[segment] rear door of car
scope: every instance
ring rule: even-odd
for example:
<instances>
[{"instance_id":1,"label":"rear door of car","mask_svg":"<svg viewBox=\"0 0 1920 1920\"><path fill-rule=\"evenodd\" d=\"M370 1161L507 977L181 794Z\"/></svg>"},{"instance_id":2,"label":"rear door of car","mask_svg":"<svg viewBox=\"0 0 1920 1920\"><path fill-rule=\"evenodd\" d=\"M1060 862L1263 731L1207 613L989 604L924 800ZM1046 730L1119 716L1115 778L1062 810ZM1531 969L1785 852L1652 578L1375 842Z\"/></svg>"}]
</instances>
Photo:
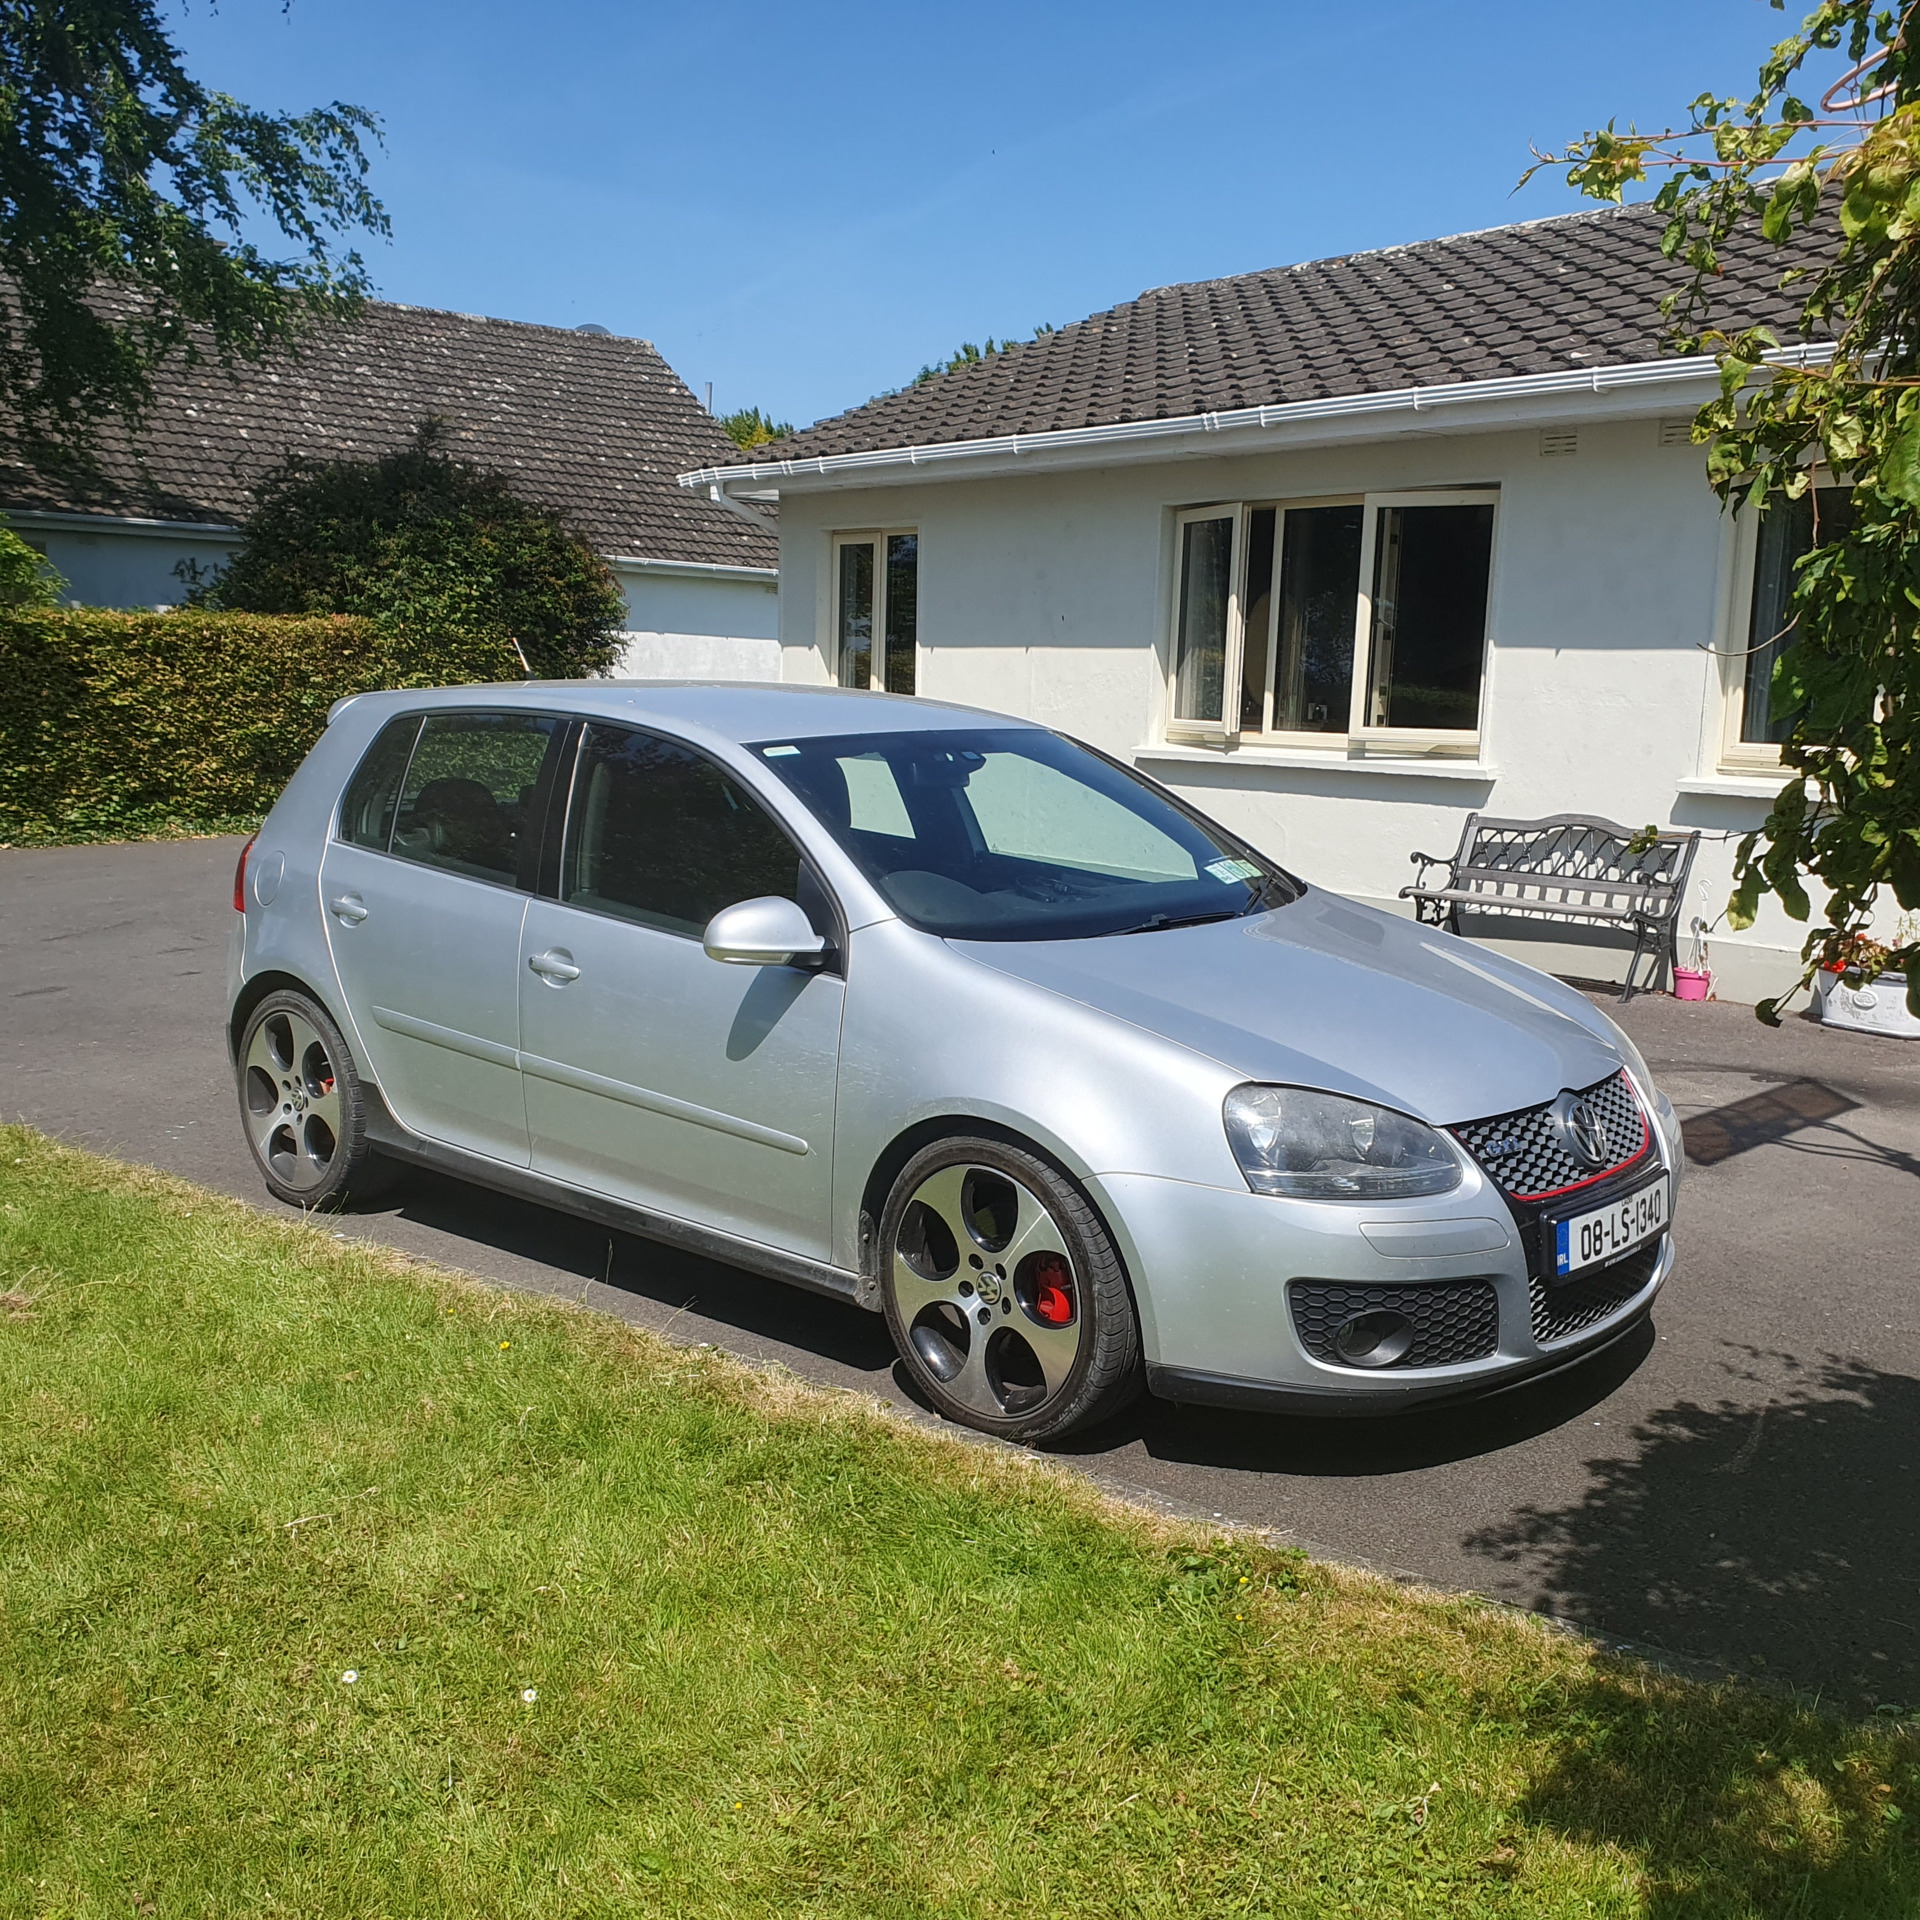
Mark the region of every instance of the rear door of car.
<instances>
[{"instance_id":1,"label":"rear door of car","mask_svg":"<svg viewBox=\"0 0 1920 1920\"><path fill-rule=\"evenodd\" d=\"M534 1168L590 1190L816 1259L829 1257L833 1119L844 985L837 962L822 970L723 964L707 957L700 938L712 914L743 899L773 895L797 899L826 938L845 950L834 904L792 840L746 786L693 747L649 731L590 722L583 728L568 787L556 895L529 904L519 957L520 1041Z\"/></svg>"},{"instance_id":2,"label":"rear door of car","mask_svg":"<svg viewBox=\"0 0 1920 1920\"><path fill-rule=\"evenodd\" d=\"M538 865L547 798L567 723L551 715L478 709L433 711L395 721L377 738L347 791L321 873L322 904L336 969L372 1073L396 1118L418 1134L524 1167L531 1155L517 1054L520 936Z\"/></svg>"}]
</instances>

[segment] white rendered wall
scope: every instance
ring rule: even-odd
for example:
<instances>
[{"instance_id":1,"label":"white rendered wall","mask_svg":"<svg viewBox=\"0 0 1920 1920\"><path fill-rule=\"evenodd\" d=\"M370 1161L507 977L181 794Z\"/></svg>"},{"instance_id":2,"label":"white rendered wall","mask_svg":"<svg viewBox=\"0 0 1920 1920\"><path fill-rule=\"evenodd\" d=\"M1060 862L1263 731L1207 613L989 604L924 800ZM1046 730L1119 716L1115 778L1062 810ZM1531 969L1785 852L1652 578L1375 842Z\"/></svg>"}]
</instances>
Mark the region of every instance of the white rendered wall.
<instances>
[{"instance_id":1,"label":"white rendered wall","mask_svg":"<svg viewBox=\"0 0 1920 1920\"><path fill-rule=\"evenodd\" d=\"M676 679L774 682L780 678L781 652L778 639L696 634L627 631L620 636L625 648L613 671L620 679Z\"/></svg>"},{"instance_id":2,"label":"white rendered wall","mask_svg":"<svg viewBox=\"0 0 1920 1920\"><path fill-rule=\"evenodd\" d=\"M185 600L189 583L175 570L188 561L198 565L204 578L224 566L239 543L236 535L156 533L107 528L101 531L80 531L34 524L28 515L11 516L16 532L42 550L67 583L62 597L76 605L133 610L179 605Z\"/></svg>"},{"instance_id":3,"label":"white rendered wall","mask_svg":"<svg viewBox=\"0 0 1920 1920\"><path fill-rule=\"evenodd\" d=\"M1388 905L1413 876L1411 850L1451 853L1469 811L1530 818L1569 811L1735 836L1761 824L1766 783L1717 771L1723 634L1732 531L1705 482L1698 448L1661 448L1654 419L1581 423L1577 455L1543 458L1537 428L1462 436L1427 435L1254 456L844 490L781 493L782 677L816 681L830 676L829 535L835 529L909 525L920 529L919 692L1046 722L1137 763L1315 882ZM1329 764L1289 764L1255 750L1166 749L1162 742L1174 508L1220 500L1306 498L1418 487L1499 485L1479 774L1412 762L1388 769L1339 759L1345 741L1329 737ZM1768 899L1755 929L1712 937L1721 997L1748 1000L1779 991L1797 975L1801 930ZM1507 921L1499 944L1556 970L1617 978L1621 956L1569 926L1529 941ZM1703 839L1682 921L1719 916L1731 887L1732 843Z\"/></svg>"},{"instance_id":4,"label":"white rendered wall","mask_svg":"<svg viewBox=\"0 0 1920 1920\"><path fill-rule=\"evenodd\" d=\"M628 605L628 630L624 633L625 650L614 671L618 677L748 680L777 680L780 670L777 585L771 581L653 571L615 564L614 570Z\"/></svg>"},{"instance_id":5,"label":"white rendered wall","mask_svg":"<svg viewBox=\"0 0 1920 1920\"><path fill-rule=\"evenodd\" d=\"M630 630L643 633L713 635L775 641L779 633L777 584L774 580L641 569L615 562L612 569L628 605Z\"/></svg>"}]
</instances>

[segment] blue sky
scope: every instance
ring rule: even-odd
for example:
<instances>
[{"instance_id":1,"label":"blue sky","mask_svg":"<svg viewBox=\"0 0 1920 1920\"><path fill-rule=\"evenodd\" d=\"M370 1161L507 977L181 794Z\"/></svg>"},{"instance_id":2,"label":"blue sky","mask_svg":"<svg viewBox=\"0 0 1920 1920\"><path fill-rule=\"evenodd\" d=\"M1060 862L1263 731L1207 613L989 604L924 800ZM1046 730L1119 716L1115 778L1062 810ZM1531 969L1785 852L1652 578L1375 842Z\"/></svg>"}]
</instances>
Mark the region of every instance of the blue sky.
<instances>
[{"instance_id":1,"label":"blue sky","mask_svg":"<svg viewBox=\"0 0 1920 1920\"><path fill-rule=\"evenodd\" d=\"M1547 215L1579 203L1545 177L1514 196L1531 140L1547 146L1608 118L1665 126L1704 88L1745 93L1764 50L1795 20L1756 0L1616 0L1604 9L1549 0L1425 0L1425 4L1052 4L939 6L646 4L646 0L290 0L226 0L216 13L199 0L170 14L195 76L258 106L294 109L337 98L371 107L386 124L375 184L393 219L393 239L364 249L381 296L394 300L564 326L590 321L653 340L697 393L711 380L718 411L754 403L801 425L898 385L965 339L1025 333L1130 299L1144 289Z\"/></svg>"}]
</instances>

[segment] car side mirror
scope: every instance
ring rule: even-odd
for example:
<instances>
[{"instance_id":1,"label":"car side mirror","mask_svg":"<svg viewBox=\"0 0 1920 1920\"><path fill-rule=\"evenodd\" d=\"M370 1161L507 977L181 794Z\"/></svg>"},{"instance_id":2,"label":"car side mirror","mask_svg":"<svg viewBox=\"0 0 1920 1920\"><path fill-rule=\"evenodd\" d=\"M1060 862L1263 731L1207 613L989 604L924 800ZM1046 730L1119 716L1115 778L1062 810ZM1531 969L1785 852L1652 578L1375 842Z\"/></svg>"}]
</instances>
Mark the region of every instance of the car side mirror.
<instances>
[{"instance_id":1,"label":"car side mirror","mask_svg":"<svg viewBox=\"0 0 1920 1920\"><path fill-rule=\"evenodd\" d=\"M740 902L719 911L707 925L703 938L704 951L715 961L750 966L804 965L822 960L829 946L796 902L777 896L765 896Z\"/></svg>"}]
</instances>

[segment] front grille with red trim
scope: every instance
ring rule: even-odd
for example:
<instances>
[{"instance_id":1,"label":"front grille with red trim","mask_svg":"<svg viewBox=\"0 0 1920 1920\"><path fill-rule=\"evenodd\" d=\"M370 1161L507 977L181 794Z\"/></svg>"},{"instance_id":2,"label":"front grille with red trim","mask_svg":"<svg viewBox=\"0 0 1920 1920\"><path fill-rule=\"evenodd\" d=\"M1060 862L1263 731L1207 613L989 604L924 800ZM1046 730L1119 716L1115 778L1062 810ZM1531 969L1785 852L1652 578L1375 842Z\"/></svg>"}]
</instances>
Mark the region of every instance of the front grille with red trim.
<instances>
[{"instance_id":1,"label":"front grille with red trim","mask_svg":"<svg viewBox=\"0 0 1920 1920\"><path fill-rule=\"evenodd\" d=\"M1622 1071L1576 1093L1590 1104L1606 1135L1608 1162L1597 1168L1582 1162L1570 1151L1552 1114L1553 1102L1455 1126L1450 1130L1509 1198L1520 1203L1535 1203L1565 1195L1619 1174L1651 1152L1652 1135L1628 1074Z\"/></svg>"}]
</instances>

